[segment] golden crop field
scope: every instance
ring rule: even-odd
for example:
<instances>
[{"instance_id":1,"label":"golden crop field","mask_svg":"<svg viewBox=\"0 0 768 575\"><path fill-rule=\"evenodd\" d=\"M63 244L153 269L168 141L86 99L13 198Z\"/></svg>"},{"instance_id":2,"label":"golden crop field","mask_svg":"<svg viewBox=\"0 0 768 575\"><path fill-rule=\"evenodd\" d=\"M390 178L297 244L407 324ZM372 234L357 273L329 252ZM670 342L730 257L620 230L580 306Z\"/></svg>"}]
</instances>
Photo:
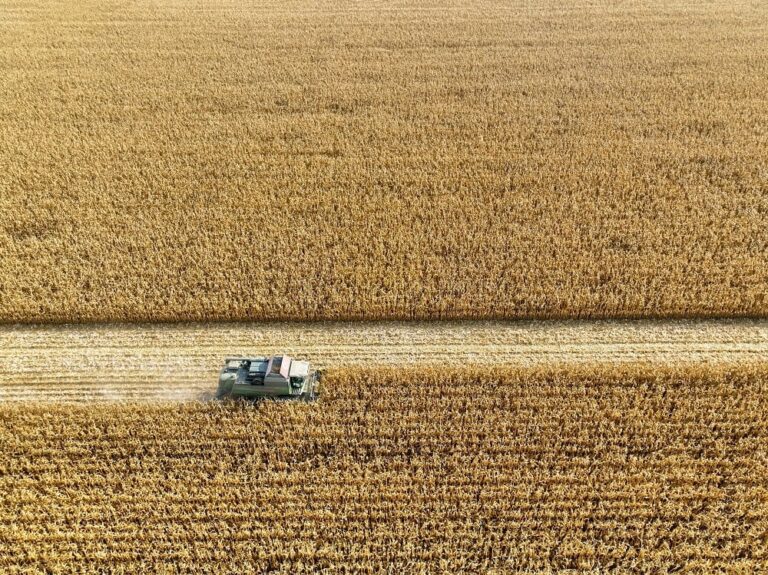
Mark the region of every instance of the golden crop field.
<instances>
[{"instance_id":1,"label":"golden crop field","mask_svg":"<svg viewBox=\"0 0 768 575\"><path fill-rule=\"evenodd\" d=\"M768 125L768 3L742 0L684 1L374 2L136 0L132 2L5 0L0 7L0 321L144 320L305 318L731 316L768 314Z\"/></svg>"},{"instance_id":2,"label":"golden crop field","mask_svg":"<svg viewBox=\"0 0 768 575\"><path fill-rule=\"evenodd\" d=\"M4 572L195 572L315 572L500 573L523 572L758 573L768 565L768 370L765 365L665 368L637 365L511 368L337 370L329 375L324 396L319 404L125 404L78 406L0 404L0 570Z\"/></svg>"}]
</instances>

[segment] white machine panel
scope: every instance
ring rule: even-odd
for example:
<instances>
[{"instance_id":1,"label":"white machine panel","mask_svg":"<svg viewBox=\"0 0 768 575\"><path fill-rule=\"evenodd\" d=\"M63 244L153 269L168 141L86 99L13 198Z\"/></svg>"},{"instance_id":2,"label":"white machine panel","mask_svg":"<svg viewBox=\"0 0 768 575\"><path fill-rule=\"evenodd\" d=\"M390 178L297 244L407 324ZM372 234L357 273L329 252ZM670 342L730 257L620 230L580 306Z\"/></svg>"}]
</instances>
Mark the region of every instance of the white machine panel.
<instances>
[{"instance_id":1,"label":"white machine panel","mask_svg":"<svg viewBox=\"0 0 768 575\"><path fill-rule=\"evenodd\" d=\"M292 377L296 376L299 377L306 377L309 372L309 362L302 361L298 361L294 360L291 364L289 376Z\"/></svg>"}]
</instances>

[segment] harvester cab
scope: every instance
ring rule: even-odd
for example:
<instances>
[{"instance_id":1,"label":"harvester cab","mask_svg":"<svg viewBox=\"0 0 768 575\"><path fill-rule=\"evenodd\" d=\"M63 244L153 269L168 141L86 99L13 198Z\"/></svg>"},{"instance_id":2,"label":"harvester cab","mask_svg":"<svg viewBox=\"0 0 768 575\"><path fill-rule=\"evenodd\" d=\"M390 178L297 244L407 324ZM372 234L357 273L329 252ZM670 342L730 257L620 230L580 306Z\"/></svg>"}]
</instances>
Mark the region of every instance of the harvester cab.
<instances>
[{"instance_id":1,"label":"harvester cab","mask_svg":"<svg viewBox=\"0 0 768 575\"><path fill-rule=\"evenodd\" d=\"M309 362L297 360L287 355L275 355L267 357L237 357L227 358L220 374L216 398L238 397L256 399L268 398L294 400L313 401L318 397L321 373L313 369Z\"/></svg>"}]
</instances>

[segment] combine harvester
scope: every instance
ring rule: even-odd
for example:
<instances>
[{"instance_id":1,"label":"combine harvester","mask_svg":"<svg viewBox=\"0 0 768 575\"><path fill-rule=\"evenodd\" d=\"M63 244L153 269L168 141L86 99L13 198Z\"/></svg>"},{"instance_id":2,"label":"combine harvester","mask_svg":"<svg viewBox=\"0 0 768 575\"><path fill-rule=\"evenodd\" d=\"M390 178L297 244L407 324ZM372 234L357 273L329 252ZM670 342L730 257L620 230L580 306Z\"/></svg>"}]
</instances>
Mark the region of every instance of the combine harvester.
<instances>
[{"instance_id":1,"label":"combine harvester","mask_svg":"<svg viewBox=\"0 0 768 575\"><path fill-rule=\"evenodd\" d=\"M270 357L236 358L227 358L220 374L217 395L217 399L232 398L294 400L310 402L316 400L319 395L319 386L322 374L319 370L313 370L309 362L296 360L287 355L274 355Z\"/></svg>"}]
</instances>

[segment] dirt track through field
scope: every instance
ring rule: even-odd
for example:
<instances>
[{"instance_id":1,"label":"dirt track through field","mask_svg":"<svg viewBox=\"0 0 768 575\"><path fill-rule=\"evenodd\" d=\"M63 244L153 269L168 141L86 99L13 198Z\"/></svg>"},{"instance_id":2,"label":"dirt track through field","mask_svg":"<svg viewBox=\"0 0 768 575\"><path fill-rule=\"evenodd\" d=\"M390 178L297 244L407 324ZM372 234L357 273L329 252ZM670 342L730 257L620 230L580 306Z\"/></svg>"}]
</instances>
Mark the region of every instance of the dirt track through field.
<instances>
[{"instance_id":1,"label":"dirt track through field","mask_svg":"<svg viewBox=\"0 0 768 575\"><path fill-rule=\"evenodd\" d=\"M181 400L206 399L216 387L217 373L225 356L283 352L310 359L322 368L358 365L494 363L524 365L597 362L719 363L768 360L768 320L673 321L459 322L292 323L40 326L0 326L0 401L49 401L66 402L127 400L136 401Z\"/></svg>"}]
</instances>

